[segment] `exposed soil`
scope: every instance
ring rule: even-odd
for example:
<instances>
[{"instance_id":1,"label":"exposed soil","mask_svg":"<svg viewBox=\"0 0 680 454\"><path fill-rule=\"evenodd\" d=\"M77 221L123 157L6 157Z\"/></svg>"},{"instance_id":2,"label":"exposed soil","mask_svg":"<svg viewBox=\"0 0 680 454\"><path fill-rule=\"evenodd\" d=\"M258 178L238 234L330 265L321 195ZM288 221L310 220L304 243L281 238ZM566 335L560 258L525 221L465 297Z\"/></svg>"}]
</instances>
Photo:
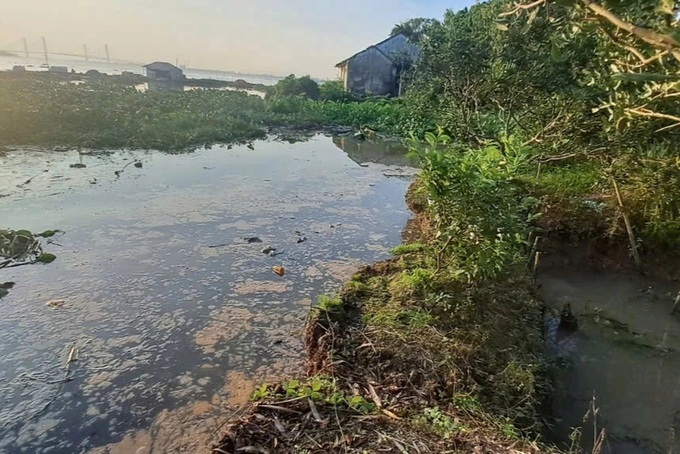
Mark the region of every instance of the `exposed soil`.
<instances>
[{"instance_id":1,"label":"exposed soil","mask_svg":"<svg viewBox=\"0 0 680 454\"><path fill-rule=\"evenodd\" d=\"M376 406L368 415L343 405L335 406L301 397L268 397L254 404L250 413L229 423L220 442L212 451L223 453L250 452L309 453L344 452L356 453L371 452L424 452L435 453L458 452L530 453L551 452L544 447L504 435L495 421L479 412L452 403L452 396L465 388L468 372L451 370L437 365L448 353L440 357L438 353L456 350L458 354L474 355L467 347L450 345L451 340L426 328L418 341L399 340L386 331L365 326L366 297L348 286L341 293L342 309L316 310L306 329L307 373L308 377L331 376L337 387L348 396L358 396ZM399 257L363 267L352 278L352 282L368 282L376 278L388 280L403 270ZM444 434L421 415L424 409L437 408L439 403L443 417L452 424L451 431ZM284 393L283 385L274 385L273 392ZM461 361L461 368L470 367Z\"/></svg>"},{"instance_id":2,"label":"exposed soil","mask_svg":"<svg viewBox=\"0 0 680 454\"><path fill-rule=\"evenodd\" d=\"M411 258L402 256L360 268L341 292L339 307L313 310L305 335L308 377L331 377L335 386L347 396L358 396L375 407L366 413L347 405L328 405L325 400L285 395L284 384L273 385L270 395L254 404L249 413L227 424L221 440L212 450L221 453L252 452L264 453L389 452L447 453L460 452L526 453L553 452L551 448L520 438L503 424L503 418L489 416L472 397L472 404L465 402L470 389L483 396L484 387L506 387L514 380L511 369L516 366L505 361L528 361L540 337L540 310L531 297L529 283L520 276L513 276L499 285L506 290L499 293L494 288L442 289L471 299L475 304L457 313L460 319L441 313L442 324L427 324L413 329L367 322L367 317L381 316L381 305L389 306L387 316L419 309L418 298L399 299L400 290L389 287L411 266L409 260L422 260L417 253ZM425 200L419 200L413 185L407 196L408 205L417 214L404 235L406 241L428 242L430 225L424 213ZM530 413L535 390L516 401L516 406ZM455 327L456 323L466 323L480 332L469 335ZM512 405L493 401L494 391L488 395L490 405ZM510 400L518 397L510 392L496 394ZM502 348L513 343L510 354ZM541 388L541 383L535 382L532 387Z\"/></svg>"}]
</instances>

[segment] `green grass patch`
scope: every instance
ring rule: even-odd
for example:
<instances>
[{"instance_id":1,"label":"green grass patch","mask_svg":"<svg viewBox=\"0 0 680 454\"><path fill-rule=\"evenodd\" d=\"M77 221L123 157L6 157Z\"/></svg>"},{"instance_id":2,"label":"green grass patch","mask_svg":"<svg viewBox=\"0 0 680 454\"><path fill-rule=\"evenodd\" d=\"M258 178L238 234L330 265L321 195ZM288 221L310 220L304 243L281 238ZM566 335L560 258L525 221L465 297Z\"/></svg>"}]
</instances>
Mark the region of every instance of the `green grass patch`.
<instances>
[{"instance_id":1,"label":"green grass patch","mask_svg":"<svg viewBox=\"0 0 680 454\"><path fill-rule=\"evenodd\" d=\"M568 165L543 164L537 179L535 175L527 177L536 191L540 195L548 194L557 198L580 197L588 196L598 191L603 183L604 173L604 169L598 164L594 162L584 162Z\"/></svg>"},{"instance_id":2,"label":"green grass patch","mask_svg":"<svg viewBox=\"0 0 680 454\"><path fill-rule=\"evenodd\" d=\"M394 255L404 255L412 253L420 252L424 249L424 245L420 243L408 243L397 246L390 251Z\"/></svg>"}]
</instances>

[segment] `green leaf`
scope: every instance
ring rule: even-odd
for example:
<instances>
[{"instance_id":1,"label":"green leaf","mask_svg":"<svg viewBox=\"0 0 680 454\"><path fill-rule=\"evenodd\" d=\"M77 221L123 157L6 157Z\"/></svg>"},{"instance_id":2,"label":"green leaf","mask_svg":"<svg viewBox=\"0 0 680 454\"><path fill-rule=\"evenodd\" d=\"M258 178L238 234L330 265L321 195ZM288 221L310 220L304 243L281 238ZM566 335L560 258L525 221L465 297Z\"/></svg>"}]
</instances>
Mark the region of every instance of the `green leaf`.
<instances>
[{"instance_id":1,"label":"green leaf","mask_svg":"<svg viewBox=\"0 0 680 454\"><path fill-rule=\"evenodd\" d=\"M58 230L47 230L43 232L36 235L36 236L45 238L49 238L52 237L58 233L62 233L62 231Z\"/></svg>"},{"instance_id":2,"label":"green leaf","mask_svg":"<svg viewBox=\"0 0 680 454\"><path fill-rule=\"evenodd\" d=\"M49 253L42 253L37 259L38 262L46 264L52 263L57 258L56 255Z\"/></svg>"}]
</instances>

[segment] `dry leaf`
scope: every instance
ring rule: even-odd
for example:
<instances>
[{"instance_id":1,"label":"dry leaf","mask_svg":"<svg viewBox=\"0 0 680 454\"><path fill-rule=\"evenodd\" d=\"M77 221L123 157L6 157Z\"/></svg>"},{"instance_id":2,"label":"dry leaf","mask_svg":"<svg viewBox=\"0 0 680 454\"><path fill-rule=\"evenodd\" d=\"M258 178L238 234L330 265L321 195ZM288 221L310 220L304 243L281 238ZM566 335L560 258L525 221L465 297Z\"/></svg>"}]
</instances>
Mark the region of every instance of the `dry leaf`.
<instances>
[{"instance_id":1,"label":"dry leaf","mask_svg":"<svg viewBox=\"0 0 680 454\"><path fill-rule=\"evenodd\" d=\"M386 409L381 409L382 413L391 418L397 420L401 420L401 418L390 411Z\"/></svg>"},{"instance_id":2,"label":"dry leaf","mask_svg":"<svg viewBox=\"0 0 680 454\"><path fill-rule=\"evenodd\" d=\"M51 300L46 303L47 306L50 307L55 307L55 308L64 306L64 305L66 301L62 299L57 299L55 300Z\"/></svg>"},{"instance_id":3,"label":"dry leaf","mask_svg":"<svg viewBox=\"0 0 680 454\"><path fill-rule=\"evenodd\" d=\"M272 268L275 273L280 276L284 276L285 274L285 269L281 266L275 266Z\"/></svg>"}]
</instances>

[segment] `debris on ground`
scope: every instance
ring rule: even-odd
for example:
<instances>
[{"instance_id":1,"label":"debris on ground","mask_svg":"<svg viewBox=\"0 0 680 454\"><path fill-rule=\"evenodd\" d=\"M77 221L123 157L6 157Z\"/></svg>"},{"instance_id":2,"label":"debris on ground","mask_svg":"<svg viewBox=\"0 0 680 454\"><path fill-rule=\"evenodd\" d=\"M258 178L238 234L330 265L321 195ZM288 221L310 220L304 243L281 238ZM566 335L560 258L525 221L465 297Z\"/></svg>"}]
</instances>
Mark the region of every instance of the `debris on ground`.
<instances>
[{"instance_id":1,"label":"debris on ground","mask_svg":"<svg viewBox=\"0 0 680 454\"><path fill-rule=\"evenodd\" d=\"M262 241L259 237L253 236L255 237L246 237L245 236L244 241L249 244L256 243L262 243Z\"/></svg>"},{"instance_id":2,"label":"debris on ground","mask_svg":"<svg viewBox=\"0 0 680 454\"><path fill-rule=\"evenodd\" d=\"M302 236L298 238L297 241L298 244L306 241L308 239L304 236Z\"/></svg>"},{"instance_id":3,"label":"debris on ground","mask_svg":"<svg viewBox=\"0 0 680 454\"><path fill-rule=\"evenodd\" d=\"M84 168L88 167L84 164L80 163L73 163L75 164L70 164L69 168L76 168L78 169Z\"/></svg>"},{"instance_id":4,"label":"debris on ground","mask_svg":"<svg viewBox=\"0 0 680 454\"><path fill-rule=\"evenodd\" d=\"M56 308L60 308L64 306L66 302L66 300L62 299L54 299L56 300L51 300L46 303L46 306Z\"/></svg>"},{"instance_id":5,"label":"debris on ground","mask_svg":"<svg viewBox=\"0 0 680 454\"><path fill-rule=\"evenodd\" d=\"M267 246L260 251L264 254L269 254L276 251L278 249L271 246Z\"/></svg>"},{"instance_id":6,"label":"debris on ground","mask_svg":"<svg viewBox=\"0 0 680 454\"><path fill-rule=\"evenodd\" d=\"M274 272L275 273L280 276L284 276L285 275L285 271L284 267L280 266L274 266L272 269Z\"/></svg>"},{"instance_id":7,"label":"debris on ground","mask_svg":"<svg viewBox=\"0 0 680 454\"><path fill-rule=\"evenodd\" d=\"M140 161L138 161L134 163L134 166L137 168L141 168L143 167L143 163Z\"/></svg>"}]
</instances>

